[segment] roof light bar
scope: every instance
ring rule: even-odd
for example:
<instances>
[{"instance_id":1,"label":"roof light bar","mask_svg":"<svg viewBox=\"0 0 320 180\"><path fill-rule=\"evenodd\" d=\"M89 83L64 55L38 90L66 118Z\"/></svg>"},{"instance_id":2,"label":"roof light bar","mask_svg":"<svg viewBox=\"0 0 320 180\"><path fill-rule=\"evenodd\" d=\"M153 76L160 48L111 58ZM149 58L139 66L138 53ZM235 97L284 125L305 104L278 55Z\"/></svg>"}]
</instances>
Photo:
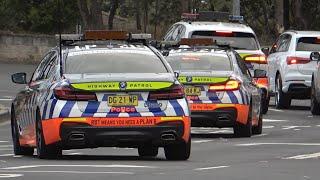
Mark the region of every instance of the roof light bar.
<instances>
[{"instance_id":1,"label":"roof light bar","mask_svg":"<svg viewBox=\"0 0 320 180\"><path fill-rule=\"evenodd\" d=\"M211 11L201 11L197 14L189 13L184 13L181 15L181 19L184 20L193 21L197 20L198 21L224 21L237 22L241 23L244 21L244 17L242 16L231 15L227 12Z\"/></svg>"},{"instance_id":2,"label":"roof light bar","mask_svg":"<svg viewBox=\"0 0 320 180\"><path fill-rule=\"evenodd\" d=\"M83 34L61 34L61 40L64 41L79 41L84 39ZM59 34L56 34L55 37L58 41L59 39Z\"/></svg>"},{"instance_id":3,"label":"roof light bar","mask_svg":"<svg viewBox=\"0 0 320 180\"><path fill-rule=\"evenodd\" d=\"M127 40L128 38L128 33L125 31L114 31L96 30L85 31L85 39L88 40Z\"/></svg>"},{"instance_id":4,"label":"roof light bar","mask_svg":"<svg viewBox=\"0 0 320 180\"><path fill-rule=\"evenodd\" d=\"M134 39L140 40L143 39L141 40L147 39L151 39L152 37L152 35L150 34L146 34L142 33L140 34L131 34L131 38Z\"/></svg>"}]
</instances>

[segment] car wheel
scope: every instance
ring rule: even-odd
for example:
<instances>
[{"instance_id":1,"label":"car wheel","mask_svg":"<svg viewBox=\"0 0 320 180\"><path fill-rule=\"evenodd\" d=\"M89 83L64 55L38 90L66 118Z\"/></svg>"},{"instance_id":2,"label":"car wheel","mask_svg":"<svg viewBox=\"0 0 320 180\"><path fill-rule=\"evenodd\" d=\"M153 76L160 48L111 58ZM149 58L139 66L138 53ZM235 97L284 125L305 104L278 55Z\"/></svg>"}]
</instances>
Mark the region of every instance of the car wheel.
<instances>
[{"instance_id":1,"label":"car wheel","mask_svg":"<svg viewBox=\"0 0 320 180\"><path fill-rule=\"evenodd\" d=\"M258 134L262 134L263 122L263 117L261 113L259 115L258 125L257 126L253 126L252 129L252 134L257 135Z\"/></svg>"},{"instance_id":2,"label":"car wheel","mask_svg":"<svg viewBox=\"0 0 320 180\"><path fill-rule=\"evenodd\" d=\"M15 114L13 111L11 114L11 130L12 134L13 146L14 154L17 155L25 155L29 156L33 155L34 152L34 148L30 147L24 147L20 145L19 136L18 128L16 119Z\"/></svg>"},{"instance_id":3,"label":"car wheel","mask_svg":"<svg viewBox=\"0 0 320 180\"><path fill-rule=\"evenodd\" d=\"M290 107L291 103L291 98L286 94L282 91L282 82L281 77L279 74L276 79L275 88L276 89L275 94L275 105L277 109L288 109Z\"/></svg>"},{"instance_id":4,"label":"car wheel","mask_svg":"<svg viewBox=\"0 0 320 180\"><path fill-rule=\"evenodd\" d=\"M138 152L139 156L144 157L154 157L158 155L158 147L155 147L151 145L143 145L139 147L138 148Z\"/></svg>"},{"instance_id":5,"label":"car wheel","mask_svg":"<svg viewBox=\"0 0 320 180\"><path fill-rule=\"evenodd\" d=\"M37 150L37 154L38 158L43 159L52 159L57 158L62 155L62 149L58 148L58 146L54 145L46 145L44 139L43 131L42 126L42 121L40 117L39 113L37 114L36 125L36 138Z\"/></svg>"},{"instance_id":6,"label":"car wheel","mask_svg":"<svg viewBox=\"0 0 320 180\"><path fill-rule=\"evenodd\" d=\"M189 159L190 155L191 147L191 138L189 138L188 142L184 142L184 141L179 143L171 144L168 145L164 147L164 148L166 159L171 160L185 160Z\"/></svg>"},{"instance_id":7,"label":"car wheel","mask_svg":"<svg viewBox=\"0 0 320 180\"><path fill-rule=\"evenodd\" d=\"M252 104L250 104L249 112L248 115L247 124L244 125L237 122L235 124L234 129L233 127L234 131L234 135L237 137L251 137L252 135Z\"/></svg>"},{"instance_id":8,"label":"car wheel","mask_svg":"<svg viewBox=\"0 0 320 180\"><path fill-rule=\"evenodd\" d=\"M311 113L314 115L320 115L320 102L318 102L318 100L316 98L316 92L315 88L314 83L312 83L311 94Z\"/></svg>"}]
</instances>

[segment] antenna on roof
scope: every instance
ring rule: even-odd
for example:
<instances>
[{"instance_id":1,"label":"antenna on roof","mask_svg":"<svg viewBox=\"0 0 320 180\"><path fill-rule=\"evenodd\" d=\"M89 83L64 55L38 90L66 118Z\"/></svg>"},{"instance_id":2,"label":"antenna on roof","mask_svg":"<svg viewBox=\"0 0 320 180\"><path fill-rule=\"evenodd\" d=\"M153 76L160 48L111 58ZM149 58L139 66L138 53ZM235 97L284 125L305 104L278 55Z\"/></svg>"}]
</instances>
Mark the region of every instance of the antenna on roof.
<instances>
[{"instance_id":1,"label":"antenna on roof","mask_svg":"<svg viewBox=\"0 0 320 180\"><path fill-rule=\"evenodd\" d=\"M61 39L62 29L61 14L61 0L58 0L58 29L59 33L58 31L59 35L59 52L60 62L62 62L62 37Z\"/></svg>"}]
</instances>

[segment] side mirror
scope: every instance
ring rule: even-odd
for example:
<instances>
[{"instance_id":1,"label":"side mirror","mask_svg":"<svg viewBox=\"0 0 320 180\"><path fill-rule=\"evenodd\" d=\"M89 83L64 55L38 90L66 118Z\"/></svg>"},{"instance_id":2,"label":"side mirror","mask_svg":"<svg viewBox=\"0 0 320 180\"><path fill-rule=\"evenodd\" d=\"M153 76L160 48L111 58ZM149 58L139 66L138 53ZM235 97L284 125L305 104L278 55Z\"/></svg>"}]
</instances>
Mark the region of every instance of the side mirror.
<instances>
[{"instance_id":1,"label":"side mirror","mask_svg":"<svg viewBox=\"0 0 320 180\"><path fill-rule=\"evenodd\" d=\"M174 72L175 77L178 79L180 74L178 73L180 72Z\"/></svg>"},{"instance_id":2,"label":"side mirror","mask_svg":"<svg viewBox=\"0 0 320 180\"><path fill-rule=\"evenodd\" d=\"M270 48L268 47L264 47L260 49L262 50L261 51L267 56L269 55Z\"/></svg>"},{"instance_id":3,"label":"side mirror","mask_svg":"<svg viewBox=\"0 0 320 180\"><path fill-rule=\"evenodd\" d=\"M312 52L310 55L310 60L315 61L320 61L320 53L318 52Z\"/></svg>"},{"instance_id":4,"label":"side mirror","mask_svg":"<svg viewBox=\"0 0 320 180\"><path fill-rule=\"evenodd\" d=\"M255 69L257 70L254 70L254 78L263 78L267 77L267 71L259 69Z\"/></svg>"},{"instance_id":5,"label":"side mirror","mask_svg":"<svg viewBox=\"0 0 320 180\"><path fill-rule=\"evenodd\" d=\"M169 51L168 50L164 50L160 52L162 53L162 55L166 57L169 55Z\"/></svg>"},{"instance_id":6,"label":"side mirror","mask_svg":"<svg viewBox=\"0 0 320 180\"><path fill-rule=\"evenodd\" d=\"M154 40L153 40L149 42L150 46L152 46L157 49L159 49L159 45L158 41Z\"/></svg>"},{"instance_id":7,"label":"side mirror","mask_svg":"<svg viewBox=\"0 0 320 180\"><path fill-rule=\"evenodd\" d=\"M11 76L12 82L18 84L27 84L26 77L26 73L22 72L18 73L16 73Z\"/></svg>"}]
</instances>

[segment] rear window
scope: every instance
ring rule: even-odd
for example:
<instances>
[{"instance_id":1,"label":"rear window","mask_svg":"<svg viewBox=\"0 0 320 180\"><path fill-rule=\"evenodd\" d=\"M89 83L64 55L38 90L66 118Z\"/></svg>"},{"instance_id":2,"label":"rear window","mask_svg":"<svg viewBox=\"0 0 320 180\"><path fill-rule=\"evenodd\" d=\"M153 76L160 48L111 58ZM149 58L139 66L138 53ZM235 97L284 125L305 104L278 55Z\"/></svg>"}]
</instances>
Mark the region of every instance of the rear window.
<instances>
[{"instance_id":1,"label":"rear window","mask_svg":"<svg viewBox=\"0 0 320 180\"><path fill-rule=\"evenodd\" d=\"M82 51L69 53L66 61L65 68L65 73L70 74L95 73L167 73L168 71L165 66L162 62L161 59L152 52L146 52L119 50L96 50L92 51Z\"/></svg>"},{"instance_id":2,"label":"rear window","mask_svg":"<svg viewBox=\"0 0 320 180\"><path fill-rule=\"evenodd\" d=\"M250 33L237 32L227 31L194 31L192 34L191 38L211 38L215 41L216 40L220 42L224 42L229 43L232 47L236 49L251 50L258 50L259 48L256 40L254 35Z\"/></svg>"},{"instance_id":3,"label":"rear window","mask_svg":"<svg viewBox=\"0 0 320 180\"><path fill-rule=\"evenodd\" d=\"M175 55L167 57L167 59L172 68L177 71L231 71L232 69L231 63L227 55L215 55L203 53L194 53L186 54Z\"/></svg>"},{"instance_id":4,"label":"rear window","mask_svg":"<svg viewBox=\"0 0 320 180\"><path fill-rule=\"evenodd\" d=\"M320 51L320 37L303 37L299 38L297 42L296 51Z\"/></svg>"}]
</instances>

